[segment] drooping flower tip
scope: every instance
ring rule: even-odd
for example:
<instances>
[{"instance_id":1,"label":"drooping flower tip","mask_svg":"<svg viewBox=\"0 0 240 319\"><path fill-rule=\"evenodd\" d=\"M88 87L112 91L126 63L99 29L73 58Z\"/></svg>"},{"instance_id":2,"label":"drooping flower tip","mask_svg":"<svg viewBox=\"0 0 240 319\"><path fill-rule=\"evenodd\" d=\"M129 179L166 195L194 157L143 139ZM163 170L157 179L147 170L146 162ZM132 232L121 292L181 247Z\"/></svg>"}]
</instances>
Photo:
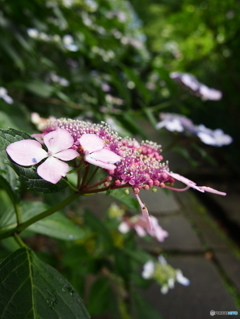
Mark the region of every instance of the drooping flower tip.
<instances>
[{"instance_id":1,"label":"drooping flower tip","mask_svg":"<svg viewBox=\"0 0 240 319\"><path fill-rule=\"evenodd\" d=\"M177 180L187 185L187 188L186 188L182 190L187 190L188 188L192 188L203 193L206 192L208 192L223 196L227 195L226 194L225 192L222 192L214 189L210 187L204 186L197 186L196 183L178 174L172 172L166 171L166 175L167 174L176 180ZM180 189L174 189L174 188L163 185L164 188L168 188L172 190L179 191L183 191Z\"/></svg>"}]
</instances>

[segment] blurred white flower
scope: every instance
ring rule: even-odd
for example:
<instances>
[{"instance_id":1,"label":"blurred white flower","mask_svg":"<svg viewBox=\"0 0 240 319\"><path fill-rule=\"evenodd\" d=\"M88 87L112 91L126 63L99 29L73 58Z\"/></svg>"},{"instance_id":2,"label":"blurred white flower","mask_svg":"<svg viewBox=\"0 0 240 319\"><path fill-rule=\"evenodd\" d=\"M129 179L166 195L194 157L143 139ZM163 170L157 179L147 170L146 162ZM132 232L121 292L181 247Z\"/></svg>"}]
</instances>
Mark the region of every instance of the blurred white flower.
<instances>
[{"instance_id":1,"label":"blurred white flower","mask_svg":"<svg viewBox=\"0 0 240 319\"><path fill-rule=\"evenodd\" d=\"M73 51L74 52L78 50L78 46L75 44L74 43L73 37L70 35L64 35L62 39L64 47L70 51Z\"/></svg>"},{"instance_id":2,"label":"blurred white flower","mask_svg":"<svg viewBox=\"0 0 240 319\"><path fill-rule=\"evenodd\" d=\"M14 102L12 98L8 95L8 91L3 87L0 87L0 98L2 98L6 103L11 104Z\"/></svg>"},{"instance_id":3,"label":"blurred white flower","mask_svg":"<svg viewBox=\"0 0 240 319\"><path fill-rule=\"evenodd\" d=\"M50 77L52 81L53 82L58 83L62 86L69 86L69 81L67 79L63 78L52 72L51 74L50 72Z\"/></svg>"},{"instance_id":4,"label":"blurred white flower","mask_svg":"<svg viewBox=\"0 0 240 319\"><path fill-rule=\"evenodd\" d=\"M212 130L208 128L207 128L203 125L198 125L200 126L196 126L196 134L200 139L202 142L208 145L216 146L220 147L224 145L229 145L233 140L231 136L226 134L220 129Z\"/></svg>"},{"instance_id":5,"label":"blurred white flower","mask_svg":"<svg viewBox=\"0 0 240 319\"><path fill-rule=\"evenodd\" d=\"M153 261L150 260L146 262L143 267L142 276L144 279L148 279L151 278L154 273L155 267L155 265Z\"/></svg>"},{"instance_id":6,"label":"blurred white flower","mask_svg":"<svg viewBox=\"0 0 240 319\"><path fill-rule=\"evenodd\" d=\"M192 91L193 91L194 95L200 97L204 100L220 100L222 97L222 92L218 90L211 88L207 87L206 85L199 82L196 77L190 74L178 72L170 72L170 77L176 82L181 84Z\"/></svg>"},{"instance_id":7,"label":"blurred white flower","mask_svg":"<svg viewBox=\"0 0 240 319\"><path fill-rule=\"evenodd\" d=\"M197 135L202 142L206 144L219 147L230 144L233 140L231 136L226 134L220 129L212 130L207 128L203 125L195 125L191 120L184 116L178 114L170 113L160 113L160 118L163 120L156 124L156 129L160 129L164 127L171 132L175 131L180 132L185 132L189 134Z\"/></svg>"},{"instance_id":8,"label":"blurred white flower","mask_svg":"<svg viewBox=\"0 0 240 319\"><path fill-rule=\"evenodd\" d=\"M181 284L185 286L188 286L190 284L190 280L183 276L182 272L181 270L177 270L176 273L176 281Z\"/></svg>"},{"instance_id":9,"label":"blurred white flower","mask_svg":"<svg viewBox=\"0 0 240 319\"><path fill-rule=\"evenodd\" d=\"M34 38L38 38L39 36L39 31L37 29L33 28L29 28L28 30L27 28L27 32L30 37Z\"/></svg>"}]
</instances>

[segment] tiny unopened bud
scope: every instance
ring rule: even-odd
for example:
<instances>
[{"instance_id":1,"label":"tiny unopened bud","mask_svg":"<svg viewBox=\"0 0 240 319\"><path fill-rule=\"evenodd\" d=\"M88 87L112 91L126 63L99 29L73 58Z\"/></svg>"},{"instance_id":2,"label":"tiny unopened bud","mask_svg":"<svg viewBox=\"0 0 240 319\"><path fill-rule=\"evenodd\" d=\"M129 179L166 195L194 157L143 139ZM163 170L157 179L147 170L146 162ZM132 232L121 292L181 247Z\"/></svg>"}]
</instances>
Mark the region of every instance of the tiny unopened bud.
<instances>
[{"instance_id":1,"label":"tiny unopened bud","mask_svg":"<svg viewBox=\"0 0 240 319\"><path fill-rule=\"evenodd\" d=\"M155 186L159 186L160 182L158 180L154 180L154 184Z\"/></svg>"},{"instance_id":2,"label":"tiny unopened bud","mask_svg":"<svg viewBox=\"0 0 240 319\"><path fill-rule=\"evenodd\" d=\"M124 190L124 193L128 195L129 195L129 189L128 188Z\"/></svg>"},{"instance_id":3,"label":"tiny unopened bud","mask_svg":"<svg viewBox=\"0 0 240 319\"><path fill-rule=\"evenodd\" d=\"M107 187L111 184L108 182L106 182L104 183L105 187Z\"/></svg>"},{"instance_id":4,"label":"tiny unopened bud","mask_svg":"<svg viewBox=\"0 0 240 319\"><path fill-rule=\"evenodd\" d=\"M134 188L133 190L134 194L138 194L140 192L139 188Z\"/></svg>"},{"instance_id":5,"label":"tiny unopened bud","mask_svg":"<svg viewBox=\"0 0 240 319\"><path fill-rule=\"evenodd\" d=\"M143 189L144 187L144 190L149 190L150 186L149 188L149 185L144 185Z\"/></svg>"},{"instance_id":6,"label":"tiny unopened bud","mask_svg":"<svg viewBox=\"0 0 240 319\"><path fill-rule=\"evenodd\" d=\"M148 180L148 184L151 188L153 185L153 180L151 179Z\"/></svg>"},{"instance_id":7,"label":"tiny unopened bud","mask_svg":"<svg viewBox=\"0 0 240 319\"><path fill-rule=\"evenodd\" d=\"M111 181L112 179L112 177L111 176L107 176L106 179L107 181Z\"/></svg>"},{"instance_id":8,"label":"tiny unopened bud","mask_svg":"<svg viewBox=\"0 0 240 319\"><path fill-rule=\"evenodd\" d=\"M115 183L116 186L120 186L121 184L120 180L116 180Z\"/></svg>"},{"instance_id":9,"label":"tiny unopened bud","mask_svg":"<svg viewBox=\"0 0 240 319\"><path fill-rule=\"evenodd\" d=\"M108 172L111 176L112 175L114 174L114 170L108 170Z\"/></svg>"},{"instance_id":10,"label":"tiny unopened bud","mask_svg":"<svg viewBox=\"0 0 240 319\"><path fill-rule=\"evenodd\" d=\"M156 193L157 192L157 188L153 187L152 190L153 193Z\"/></svg>"}]
</instances>

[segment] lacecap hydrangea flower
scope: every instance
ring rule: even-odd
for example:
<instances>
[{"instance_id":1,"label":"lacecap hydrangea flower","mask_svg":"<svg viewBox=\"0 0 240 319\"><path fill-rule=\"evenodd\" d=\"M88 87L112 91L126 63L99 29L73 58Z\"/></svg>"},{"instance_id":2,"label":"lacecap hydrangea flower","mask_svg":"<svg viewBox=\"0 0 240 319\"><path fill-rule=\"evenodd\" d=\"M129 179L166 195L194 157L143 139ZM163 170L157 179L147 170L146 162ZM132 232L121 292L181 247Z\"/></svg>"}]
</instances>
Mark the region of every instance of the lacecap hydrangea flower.
<instances>
[{"instance_id":1,"label":"lacecap hydrangea flower","mask_svg":"<svg viewBox=\"0 0 240 319\"><path fill-rule=\"evenodd\" d=\"M68 173L69 165L63 161L69 161L78 157L81 159L80 168L83 168L83 174L82 183L79 183L77 191L83 194L90 194L107 191L119 188L132 188L142 210L142 216L146 223L148 231L154 231L153 222L148 213L147 207L141 201L139 194L142 189L147 190L151 189L156 191L156 187L165 188L177 191L184 191L189 188L193 188L201 192L211 192L220 195L226 195L226 194L205 186L197 186L195 182L189 180L184 177L170 171L167 162L163 162L163 157L161 153L161 146L151 141L143 141L140 143L134 139L119 137L106 123L94 124L82 121L66 119L53 119L46 122L42 135L43 142L48 149L47 153L39 142L32 140L24 140L13 143L8 146L6 150L11 159L20 165L25 166L38 165L44 158L48 158L37 167L37 173L44 179L55 184ZM106 170L107 178L92 185L90 185L84 181L92 179L87 177L89 164ZM183 182L187 187L180 189L172 187L175 180ZM85 165L81 166L84 161Z\"/></svg>"},{"instance_id":2,"label":"lacecap hydrangea flower","mask_svg":"<svg viewBox=\"0 0 240 319\"><path fill-rule=\"evenodd\" d=\"M176 270L169 265L166 260L161 254L158 258L158 262L154 262L153 260L150 260L145 263L143 267L142 276L145 279L153 279L161 286L161 290L162 294L166 294L169 290L170 289L174 288L176 282L177 282L185 286L189 286L190 282L188 278L184 277L181 270L177 269Z\"/></svg>"}]
</instances>

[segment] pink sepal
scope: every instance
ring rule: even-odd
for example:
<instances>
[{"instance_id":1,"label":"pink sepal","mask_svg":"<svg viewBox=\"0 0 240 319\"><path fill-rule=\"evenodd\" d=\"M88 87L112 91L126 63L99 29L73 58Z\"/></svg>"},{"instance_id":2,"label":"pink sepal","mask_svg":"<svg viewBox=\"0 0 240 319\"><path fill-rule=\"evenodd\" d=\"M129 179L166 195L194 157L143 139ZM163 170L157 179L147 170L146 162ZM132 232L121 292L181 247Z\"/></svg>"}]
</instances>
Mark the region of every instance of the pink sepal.
<instances>
[{"instance_id":1,"label":"pink sepal","mask_svg":"<svg viewBox=\"0 0 240 319\"><path fill-rule=\"evenodd\" d=\"M83 149L85 154L87 154L103 149L105 145L104 141L95 134L84 134L79 140L80 143Z\"/></svg>"},{"instance_id":2,"label":"pink sepal","mask_svg":"<svg viewBox=\"0 0 240 319\"><path fill-rule=\"evenodd\" d=\"M18 141L11 144L6 148L6 151L13 161L20 165L25 166L30 166L34 165L38 163L43 159L47 157L48 155L46 151L42 149L42 145L38 142L34 140L29 139L25 139L27 140Z\"/></svg>"},{"instance_id":3,"label":"pink sepal","mask_svg":"<svg viewBox=\"0 0 240 319\"><path fill-rule=\"evenodd\" d=\"M205 186L199 186L200 189L205 192L208 192L223 196L226 196L226 193L225 192L221 192L209 187Z\"/></svg>"},{"instance_id":4,"label":"pink sepal","mask_svg":"<svg viewBox=\"0 0 240 319\"><path fill-rule=\"evenodd\" d=\"M44 136L44 142L46 145L49 151L55 154L63 150L65 150L69 148L73 145L74 141L73 137L71 136L69 132L63 129L58 129L54 131L49 133Z\"/></svg>"},{"instance_id":5,"label":"pink sepal","mask_svg":"<svg viewBox=\"0 0 240 319\"><path fill-rule=\"evenodd\" d=\"M142 214L143 219L146 221L147 225L147 230L151 230L153 228L152 226L152 222L149 215L148 211L146 207L142 202L138 194L135 194L136 198L138 201L141 208Z\"/></svg>"},{"instance_id":6,"label":"pink sepal","mask_svg":"<svg viewBox=\"0 0 240 319\"><path fill-rule=\"evenodd\" d=\"M114 164L108 163L103 162L99 160L95 157L95 154L98 152L95 152L91 154L85 156L85 161L96 166L98 166L107 170L113 170L117 167Z\"/></svg>"},{"instance_id":7,"label":"pink sepal","mask_svg":"<svg viewBox=\"0 0 240 319\"><path fill-rule=\"evenodd\" d=\"M50 157L39 166L37 170L38 175L44 179L45 180L54 184L58 183L60 179L66 175L69 169L69 165L53 157Z\"/></svg>"},{"instance_id":8,"label":"pink sepal","mask_svg":"<svg viewBox=\"0 0 240 319\"><path fill-rule=\"evenodd\" d=\"M79 153L76 151L72 149L67 149L55 154L54 155L55 158L58 158L64 161L68 161L73 159L79 156Z\"/></svg>"}]
</instances>

